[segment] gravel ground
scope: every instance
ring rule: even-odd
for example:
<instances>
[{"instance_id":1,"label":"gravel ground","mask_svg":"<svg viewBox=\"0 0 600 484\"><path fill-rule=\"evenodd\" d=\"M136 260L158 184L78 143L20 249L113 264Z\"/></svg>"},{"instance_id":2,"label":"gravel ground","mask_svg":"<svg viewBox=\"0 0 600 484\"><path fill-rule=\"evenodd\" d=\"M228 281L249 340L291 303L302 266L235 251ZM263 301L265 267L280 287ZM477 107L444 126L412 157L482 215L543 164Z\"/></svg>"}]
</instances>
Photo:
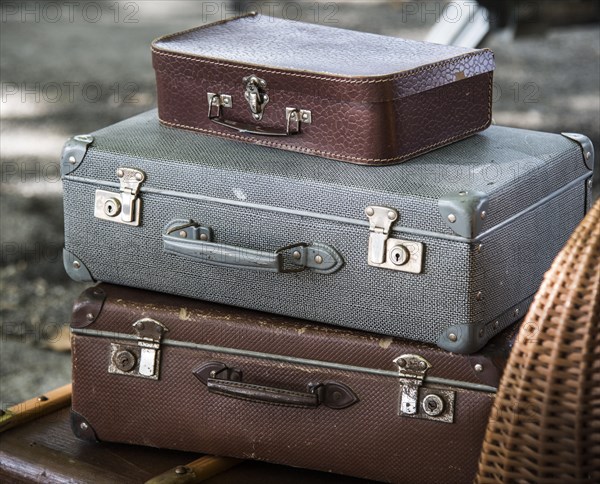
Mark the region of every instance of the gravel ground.
<instances>
[{"instance_id":1,"label":"gravel ground","mask_svg":"<svg viewBox=\"0 0 600 484\"><path fill-rule=\"evenodd\" d=\"M64 140L71 135L91 131L154 107L155 103L154 78L148 46L153 37L217 19L223 12L224 2L181 2L149 1L116 3L95 1L86 11L86 1L74 8L71 20L66 6L61 7L62 19L55 21L57 13L48 2L30 2L29 10L38 11L21 19L21 2L3 2L0 38L0 80L2 84L2 105L0 121L0 146L2 177L0 188L0 241L2 245L0 276L0 311L2 334L0 341L0 406L4 407L69 381L69 354L43 349L55 342L57 328L68 323L72 301L85 286L69 280L62 269L61 250L63 244L61 186L58 174L58 157ZM497 123L554 132L567 131L584 132L600 147L600 96L599 91L600 29L596 26L578 26L551 30L543 37L512 40L505 33L493 35L484 43L495 51L497 63L494 116ZM344 27L422 40L431 26L431 16L424 22L417 16L404 17L401 2L376 4L350 3L323 4L316 12L314 2L298 3L287 9L283 1L273 12L278 16L295 16L299 7L303 19ZM229 15L240 8L229 6Z\"/></svg>"}]
</instances>

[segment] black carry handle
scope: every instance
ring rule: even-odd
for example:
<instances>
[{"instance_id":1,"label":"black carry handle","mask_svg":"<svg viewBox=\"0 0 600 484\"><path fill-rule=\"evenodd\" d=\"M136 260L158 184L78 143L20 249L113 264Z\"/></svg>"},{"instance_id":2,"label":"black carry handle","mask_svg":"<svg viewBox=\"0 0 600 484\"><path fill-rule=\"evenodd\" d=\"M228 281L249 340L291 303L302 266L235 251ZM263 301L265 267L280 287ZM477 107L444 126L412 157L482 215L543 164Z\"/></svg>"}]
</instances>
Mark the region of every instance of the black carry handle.
<instances>
[{"instance_id":1,"label":"black carry handle","mask_svg":"<svg viewBox=\"0 0 600 484\"><path fill-rule=\"evenodd\" d=\"M347 386L338 382L326 382L315 384L308 384L308 392L298 392L284 389L246 383L242 383L242 375L241 371L231 368L220 362L209 362L196 369L193 373L199 380L207 386L209 392L233 398L263 403L304 408L315 408L322 405L332 409L341 409L349 407L358 401L357 395Z\"/></svg>"}]
</instances>

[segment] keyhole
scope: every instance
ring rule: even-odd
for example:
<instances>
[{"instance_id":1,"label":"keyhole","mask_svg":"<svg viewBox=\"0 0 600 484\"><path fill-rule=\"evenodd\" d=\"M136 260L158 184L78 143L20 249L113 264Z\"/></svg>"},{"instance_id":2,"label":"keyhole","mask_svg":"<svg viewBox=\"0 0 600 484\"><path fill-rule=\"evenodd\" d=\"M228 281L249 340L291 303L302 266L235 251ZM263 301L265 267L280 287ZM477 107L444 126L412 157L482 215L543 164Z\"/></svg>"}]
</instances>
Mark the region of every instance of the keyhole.
<instances>
[{"instance_id":1,"label":"keyhole","mask_svg":"<svg viewBox=\"0 0 600 484\"><path fill-rule=\"evenodd\" d=\"M422 403L422 408L425 413L426 414L433 417L440 415L443 411L444 407L444 402L439 396L434 394L431 394L426 396Z\"/></svg>"},{"instance_id":2,"label":"keyhole","mask_svg":"<svg viewBox=\"0 0 600 484\"><path fill-rule=\"evenodd\" d=\"M113 360L116 366L120 371L127 372L131 371L134 367L136 363L136 358L131 352L126 350L121 350L123 351L119 351L114 355Z\"/></svg>"},{"instance_id":3,"label":"keyhole","mask_svg":"<svg viewBox=\"0 0 600 484\"><path fill-rule=\"evenodd\" d=\"M104 212L107 216L112 217L114 217L120 212L121 208L120 201L114 198L110 198L105 201L104 208Z\"/></svg>"},{"instance_id":4,"label":"keyhole","mask_svg":"<svg viewBox=\"0 0 600 484\"><path fill-rule=\"evenodd\" d=\"M393 248L390 252L391 262L396 265L400 266L405 264L409 259L410 255L407 249L404 246L400 245Z\"/></svg>"}]
</instances>

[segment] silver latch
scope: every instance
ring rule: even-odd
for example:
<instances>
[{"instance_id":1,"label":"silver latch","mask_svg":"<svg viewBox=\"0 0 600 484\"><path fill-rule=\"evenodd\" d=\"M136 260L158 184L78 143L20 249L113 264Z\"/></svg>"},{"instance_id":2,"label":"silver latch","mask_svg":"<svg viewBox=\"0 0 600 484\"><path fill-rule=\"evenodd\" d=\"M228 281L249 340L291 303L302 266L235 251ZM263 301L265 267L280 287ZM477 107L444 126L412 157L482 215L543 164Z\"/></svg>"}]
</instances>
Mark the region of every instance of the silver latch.
<instances>
[{"instance_id":1,"label":"silver latch","mask_svg":"<svg viewBox=\"0 0 600 484\"><path fill-rule=\"evenodd\" d=\"M108 371L109 373L141 377L157 380L159 378L160 346L163 335L168 329L158 321L148 318L137 320L133 325L137 339L137 346L114 343L111 344L111 356Z\"/></svg>"},{"instance_id":2,"label":"silver latch","mask_svg":"<svg viewBox=\"0 0 600 484\"><path fill-rule=\"evenodd\" d=\"M397 210L388 207L378 206L368 206L365 210L370 226L370 232L368 250L368 264L372 266L413 273L418 273L422 272L423 244L419 242L389 238L392 225L399 217Z\"/></svg>"},{"instance_id":3,"label":"silver latch","mask_svg":"<svg viewBox=\"0 0 600 484\"><path fill-rule=\"evenodd\" d=\"M233 103L231 95L225 94L220 94L209 92L207 92L208 106L208 115L209 119L221 116L221 112L222 108L231 108ZM217 113L213 114L213 108L216 108L216 112Z\"/></svg>"},{"instance_id":4,"label":"silver latch","mask_svg":"<svg viewBox=\"0 0 600 484\"><path fill-rule=\"evenodd\" d=\"M255 120L261 120L264 113L264 110L270 99L266 91L267 84L265 80L260 78L255 75L251 75L243 78L243 83L245 87L244 96L249 105L250 109Z\"/></svg>"},{"instance_id":5,"label":"silver latch","mask_svg":"<svg viewBox=\"0 0 600 484\"><path fill-rule=\"evenodd\" d=\"M142 171L131 168L118 168L117 175L120 185L120 193L97 189L95 195L95 217L102 219L135 226L140 224L141 207L142 203L138 196L141 184L145 181L145 175Z\"/></svg>"},{"instance_id":6,"label":"silver latch","mask_svg":"<svg viewBox=\"0 0 600 484\"><path fill-rule=\"evenodd\" d=\"M453 423L455 392L440 388L432 388L423 386L427 372L432 366L426 359L418 355L406 354L395 359L394 363L398 366L400 385L399 408L398 412L399 416L425 419Z\"/></svg>"}]
</instances>

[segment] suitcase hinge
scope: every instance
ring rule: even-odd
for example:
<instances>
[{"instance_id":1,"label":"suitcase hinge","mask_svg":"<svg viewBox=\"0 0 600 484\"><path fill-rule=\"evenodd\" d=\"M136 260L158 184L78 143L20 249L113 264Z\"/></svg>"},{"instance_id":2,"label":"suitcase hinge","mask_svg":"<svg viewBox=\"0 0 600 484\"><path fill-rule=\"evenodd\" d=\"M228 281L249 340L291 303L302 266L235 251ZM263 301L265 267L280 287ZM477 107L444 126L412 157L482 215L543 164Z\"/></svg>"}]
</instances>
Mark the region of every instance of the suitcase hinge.
<instances>
[{"instance_id":1,"label":"suitcase hinge","mask_svg":"<svg viewBox=\"0 0 600 484\"><path fill-rule=\"evenodd\" d=\"M410 241L392 238L388 238L392 224L399 218L397 210L391 208L379 206L370 206L365 209L370 225L370 233L368 251L368 264L372 266L412 273L419 273L422 271L423 252L423 244L419 242Z\"/></svg>"},{"instance_id":2,"label":"suitcase hinge","mask_svg":"<svg viewBox=\"0 0 600 484\"><path fill-rule=\"evenodd\" d=\"M141 208L141 200L138 196L141 185L145 180L146 176L142 171L136 169L123 167L116 170L120 185L120 193L103 190L96 190L95 197L95 217L102 219L135 226L139 226L140 222Z\"/></svg>"},{"instance_id":3,"label":"suitcase hinge","mask_svg":"<svg viewBox=\"0 0 600 484\"><path fill-rule=\"evenodd\" d=\"M455 393L454 391L437 388L423 387L426 373L432 366L428 361L419 355L405 354L395 359L394 363L398 366L398 371L400 383L399 412L400 416L440 421L449 423L453 423Z\"/></svg>"},{"instance_id":4,"label":"suitcase hinge","mask_svg":"<svg viewBox=\"0 0 600 484\"><path fill-rule=\"evenodd\" d=\"M119 344L115 343L111 343L111 356L108 371L109 373L126 375L152 379L159 379L160 346L163 335L168 329L158 321L148 318L137 320L133 325L137 339L137 346Z\"/></svg>"}]
</instances>

